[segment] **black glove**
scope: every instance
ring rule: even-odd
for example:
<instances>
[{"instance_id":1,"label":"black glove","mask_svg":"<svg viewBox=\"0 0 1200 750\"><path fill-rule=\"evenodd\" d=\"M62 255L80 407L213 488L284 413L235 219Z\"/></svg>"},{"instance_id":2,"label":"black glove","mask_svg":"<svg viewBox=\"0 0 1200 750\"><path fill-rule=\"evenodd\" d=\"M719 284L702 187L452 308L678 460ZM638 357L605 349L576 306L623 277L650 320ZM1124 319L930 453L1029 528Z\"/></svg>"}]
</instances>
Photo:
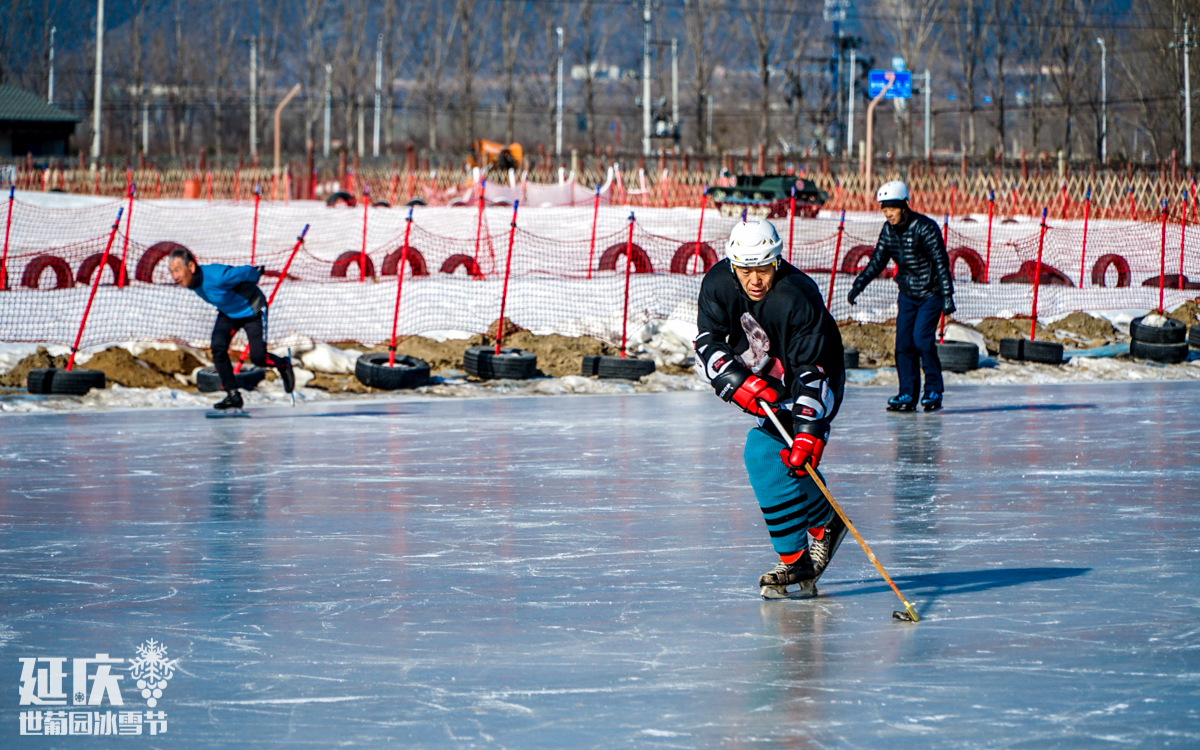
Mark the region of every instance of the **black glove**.
<instances>
[{"instance_id":1,"label":"black glove","mask_svg":"<svg viewBox=\"0 0 1200 750\"><path fill-rule=\"evenodd\" d=\"M847 302L852 306L856 305L856 299L862 291L856 287L852 288L847 297Z\"/></svg>"},{"instance_id":2,"label":"black glove","mask_svg":"<svg viewBox=\"0 0 1200 750\"><path fill-rule=\"evenodd\" d=\"M956 308L952 297L947 296L943 298L943 313L948 316L955 312Z\"/></svg>"}]
</instances>

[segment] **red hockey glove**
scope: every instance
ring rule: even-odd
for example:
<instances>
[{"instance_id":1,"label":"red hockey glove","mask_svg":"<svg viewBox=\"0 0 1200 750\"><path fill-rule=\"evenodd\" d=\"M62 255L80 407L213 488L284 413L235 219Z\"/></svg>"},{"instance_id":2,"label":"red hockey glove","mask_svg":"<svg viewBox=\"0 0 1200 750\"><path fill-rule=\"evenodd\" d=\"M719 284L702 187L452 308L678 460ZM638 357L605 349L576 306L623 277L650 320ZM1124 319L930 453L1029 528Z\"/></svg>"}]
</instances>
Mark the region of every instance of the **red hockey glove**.
<instances>
[{"instance_id":1,"label":"red hockey glove","mask_svg":"<svg viewBox=\"0 0 1200 750\"><path fill-rule=\"evenodd\" d=\"M777 404L779 400L777 392L764 380L755 375L746 367L735 362L722 373L712 380L712 384L718 395L725 401L735 403L745 411L755 416L764 417L766 413L757 401L761 399L772 405Z\"/></svg>"},{"instance_id":2,"label":"red hockey glove","mask_svg":"<svg viewBox=\"0 0 1200 750\"><path fill-rule=\"evenodd\" d=\"M825 420L818 420L813 422L801 422L796 424L796 432L791 449L784 449L780 451L781 461L789 468L788 475L794 477L806 476L804 465L809 462L814 470L819 463L826 445L829 431L828 424Z\"/></svg>"}]
</instances>

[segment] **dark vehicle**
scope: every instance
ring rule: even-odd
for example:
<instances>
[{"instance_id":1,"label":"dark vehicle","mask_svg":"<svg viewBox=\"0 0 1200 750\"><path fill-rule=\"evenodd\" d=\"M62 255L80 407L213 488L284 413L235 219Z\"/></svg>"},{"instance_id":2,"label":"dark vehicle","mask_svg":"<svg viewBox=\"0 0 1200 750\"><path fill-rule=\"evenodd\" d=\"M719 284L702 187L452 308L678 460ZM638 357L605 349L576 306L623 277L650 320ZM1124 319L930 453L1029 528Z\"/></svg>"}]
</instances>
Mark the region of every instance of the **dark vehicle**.
<instances>
[{"instance_id":1,"label":"dark vehicle","mask_svg":"<svg viewBox=\"0 0 1200 750\"><path fill-rule=\"evenodd\" d=\"M746 218L756 220L787 217L790 209L791 188L795 187L796 216L815 219L820 208L828 200L828 195L809 180L786 175L738 175L732 187L710 187L709 195L723 216L740 216L742 211L746 209Z\"/></svg>"}]
</instances>

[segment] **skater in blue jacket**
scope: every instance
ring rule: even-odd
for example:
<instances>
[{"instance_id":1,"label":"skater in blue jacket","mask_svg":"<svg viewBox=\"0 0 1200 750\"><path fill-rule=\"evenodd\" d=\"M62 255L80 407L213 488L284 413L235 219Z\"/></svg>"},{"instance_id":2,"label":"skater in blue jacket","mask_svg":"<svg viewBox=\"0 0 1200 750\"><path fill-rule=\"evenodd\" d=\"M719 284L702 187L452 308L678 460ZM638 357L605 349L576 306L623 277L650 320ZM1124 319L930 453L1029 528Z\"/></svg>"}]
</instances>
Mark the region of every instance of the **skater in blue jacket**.
<instances>
[{"instance_id":1,"label":"skater in blue jacket","mask_svg":"<svg viewBox=\"0 0 1200 750\"><path fill-rule=\"evenodd\" d=\"M198 265L195 257L188 249L178 248L167 257L172 279L182 287L192 290L201 298L219 309L212 335L212 359L226 394L225 398L213 407L218 410L242 409L243 400L238 390L228 348L238 330L245 330L248 339L251 362L260 367L273 367L277 369L286 392L290 394L294 389L295 379L290 358L272 355L266 349L268 308L266 298L257 283L263 272L262 267L215 264Z\"/></svg>"}]
</instances>

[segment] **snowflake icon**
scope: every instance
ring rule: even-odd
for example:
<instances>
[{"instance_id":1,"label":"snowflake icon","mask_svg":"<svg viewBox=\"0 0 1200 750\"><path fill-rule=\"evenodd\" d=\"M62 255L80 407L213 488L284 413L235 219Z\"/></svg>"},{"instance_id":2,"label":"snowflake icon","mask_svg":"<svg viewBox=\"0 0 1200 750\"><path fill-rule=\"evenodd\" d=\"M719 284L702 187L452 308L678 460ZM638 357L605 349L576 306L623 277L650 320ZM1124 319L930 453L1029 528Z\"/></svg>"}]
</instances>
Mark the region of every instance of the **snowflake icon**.
<instances>
[{"instance_id":1,"label":"snowflake icon","mask_svg":"<svg viewBox=\"0 0 1200 750\"><path fill-rule=\"evenodd\" d=\"M137 686L149 707L155 707L169 681L173 676L176 662L167 659L167 647L151 638L137 648L137 658L131 660L131 674L137 681Z\"/></svg>"}]
</instances>

